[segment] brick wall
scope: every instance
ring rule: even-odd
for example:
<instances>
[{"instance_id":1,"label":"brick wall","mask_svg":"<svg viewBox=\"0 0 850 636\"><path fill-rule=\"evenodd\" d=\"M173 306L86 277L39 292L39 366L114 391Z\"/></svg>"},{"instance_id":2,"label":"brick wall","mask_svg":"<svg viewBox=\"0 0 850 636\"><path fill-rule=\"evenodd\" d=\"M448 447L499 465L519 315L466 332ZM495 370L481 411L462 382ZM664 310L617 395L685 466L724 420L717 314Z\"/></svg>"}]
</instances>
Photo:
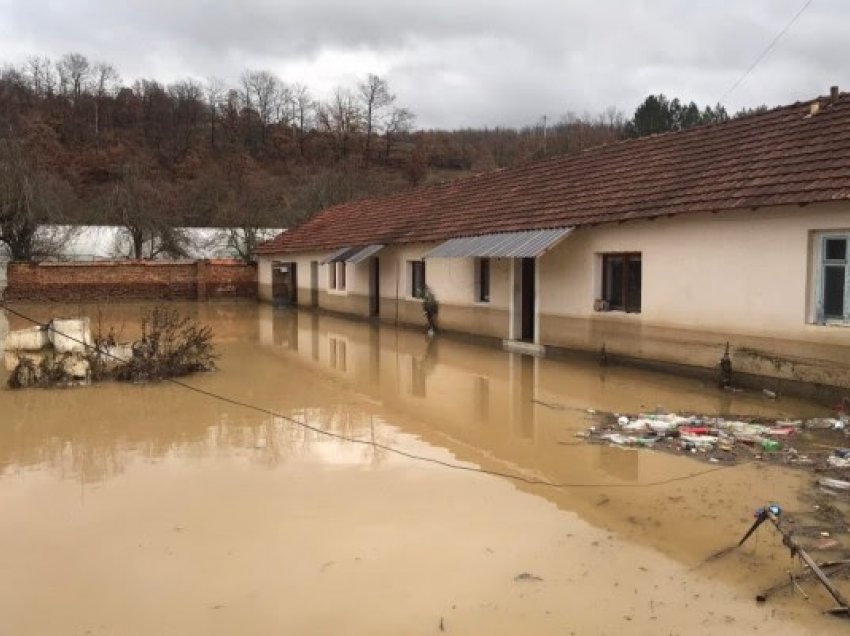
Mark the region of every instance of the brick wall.
<instances>
[{"instance_id":1,"label":"brick wall","mask_svg":"<svg viewBox=\"0 0 850 636\"><path fill-rule=\"evenodd\" d=\"M173 299L254 298L257 294L257 271L255 265L232 260L209 260L187 261L124 261L8 263L6 298L12 300L49 301L55 302L117 299Z\"/></svg>"}]
</instances>

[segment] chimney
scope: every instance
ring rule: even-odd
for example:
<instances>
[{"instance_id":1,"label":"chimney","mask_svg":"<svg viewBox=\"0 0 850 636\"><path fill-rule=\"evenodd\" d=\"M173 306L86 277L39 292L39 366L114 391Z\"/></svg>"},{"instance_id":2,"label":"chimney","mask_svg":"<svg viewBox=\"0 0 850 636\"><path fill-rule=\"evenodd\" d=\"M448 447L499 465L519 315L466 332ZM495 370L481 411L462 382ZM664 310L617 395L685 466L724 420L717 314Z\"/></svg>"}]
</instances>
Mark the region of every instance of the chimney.
<instances>
[{"instance_id":1,"label":"chimney","mask_svg":"<svg viewBox=\"0 0 850 636\"><path fill-rule=\"evenodd\" d=\"M839 87L834 85L830 89L830 96L832 105L837 104L839 97Z\"/></svg>"}]
</instances>

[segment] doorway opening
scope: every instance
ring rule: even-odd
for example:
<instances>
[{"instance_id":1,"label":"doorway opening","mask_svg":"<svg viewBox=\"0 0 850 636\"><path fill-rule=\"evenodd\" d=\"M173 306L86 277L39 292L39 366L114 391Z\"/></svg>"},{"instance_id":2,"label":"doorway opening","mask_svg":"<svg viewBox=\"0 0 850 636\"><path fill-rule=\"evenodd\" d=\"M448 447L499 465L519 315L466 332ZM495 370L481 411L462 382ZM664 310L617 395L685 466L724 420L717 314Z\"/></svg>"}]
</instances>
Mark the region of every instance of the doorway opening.
<instances>
[{"instance_id":1,"label":"doorway opening","mask_svg":"<svg viewBox=\"0 0 850 636\"><path fill-rule=\"evenodd\" d=\"M370 282L370 304L369 315L372 317L378 317L380 313L380 272L379 259L373 256L370 260L369 280Z\"/></svg>"},{"instance_id":2,"label":"doorway opening","mask_svg":"<svg viewBox=\"0 0 850 636\"><path fill-rule=\"evenodd\" d=\"M520 306L520 339L525 342L534 342L535 336L535 316L536 292L535 288L536 268L536 260L533 258L522 258L521 263Z\"/></svg>"},{"instance_id":3,"label":"doorway opening","mask_svg":"<svg viewBox=\"0 0 850 636\"><path fill-rule=\"evenodd\" d=\"M316 261L311 261L310 266L310 306L316 309L319 305L319 290L318 286L319 268L319 263Z\"/></svg>"},{"instance_id":4,"label":"doorway opening","mask_svg":"<svg viewBox=\"0 0 850 636\"><path fill-rule=\"evenodd\" d=\"M272 292L274 304L279 305L293 305L297 304L297 287L296 262L284 262L274 261L272 264Z\"/></svg>"}]
</instances>

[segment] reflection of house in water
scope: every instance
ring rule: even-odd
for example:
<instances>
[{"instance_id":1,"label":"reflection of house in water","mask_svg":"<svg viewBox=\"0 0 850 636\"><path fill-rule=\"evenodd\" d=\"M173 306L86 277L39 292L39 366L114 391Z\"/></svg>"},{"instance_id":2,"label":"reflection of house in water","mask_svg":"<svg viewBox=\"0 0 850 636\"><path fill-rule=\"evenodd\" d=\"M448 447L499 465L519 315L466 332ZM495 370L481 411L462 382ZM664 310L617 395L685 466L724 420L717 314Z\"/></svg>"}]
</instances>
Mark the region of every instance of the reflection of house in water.
<instances>
[{"instance_id":1,"label":"reflection of house in water","mask_svg":"<svg viewBox=\"0 0 850 636\"><path fill-rule=\"evenodd\" d=\"M261 311L263 342L298 353L302 360L342 375L355 382L358 388L394 410L400 410L435 433L445 434L515 462L518 450L532 458L537 445L546 442L539 437L541 429L551 432L564 425L558 420L565 412L542 412L534 400L537 390L539 359L454 340L434 339L413 331L380 326L319 313L288 310ZM294 323L299 327L296 336L291 335ZM288 335L279 338L278 329Z\"/></svg>"},{"instance_id":2,"label":"reflection of house in water","mask_svg":"<svg viewBox=\"0 0 850 636\"><path fill-rule=\"evenodd\" d=\"M535 383L537 358L512 353L510 357L511 379L511 384L515 392L514 404L516 411L513 421L517 426L516 432L519 437L530 439L534 437L535 408Z\"/></svg>"},{"instance_id":3,"label":"reflection of house in water","mask_svg":"<svg viewBox=\"0 0 850 636\"><path fill-rule=\"evenodd\" d=\"M741 406L729 400L741 399L724 392L706 392L702 386L650 372L624 368L608 368L602 376L595 361L540 359L444 337L431 339L421 332L374 324L323 313L286 309L259 311L264 344L282 347L297 354L303 362L345 377L351 387L375 400L390 413L387 420L401 422L405 430L441 446L449 439L458 442L459 458L475 462L494 461L509 463L512 468L542 473L554 481L633 481L638 478L639 453L577 443L575 433L589 426L587 408L616 411L626 403L670 404L681 401L687 390L686 402L699 412L724 412Z\"/></svg>"}]
</instances>

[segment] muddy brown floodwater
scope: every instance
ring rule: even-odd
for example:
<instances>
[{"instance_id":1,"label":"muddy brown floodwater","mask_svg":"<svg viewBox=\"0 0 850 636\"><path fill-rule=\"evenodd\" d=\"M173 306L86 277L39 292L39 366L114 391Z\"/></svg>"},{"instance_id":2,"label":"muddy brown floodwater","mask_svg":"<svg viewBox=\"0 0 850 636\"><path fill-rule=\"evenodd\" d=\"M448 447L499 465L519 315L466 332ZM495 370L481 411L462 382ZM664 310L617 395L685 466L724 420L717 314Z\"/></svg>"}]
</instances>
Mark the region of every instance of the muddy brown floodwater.
<instances>
[{"instance_id":1,"label":"muddy brown floodwater","mask_svg":"<svg viewBox=\"0 0 850 636\"><path fill-rule=\"evenodd\" d=\"M818 405L787 399L769 403L757 395L721 393L695 380L577 361L541 360L413 332L255 304L183 304L213 327L221 356L218 373L191 377L186 382L328 430L444 461L572 484L563 488L543 487L408 459L380 449L328 438L267 415L167 384L140 386L109 384L62 390L0 391L0 617L3 635L116 634L128 635L299 634L846 634L847 623L820 614L831 602L818 588L809 586L810 601L789 592L759 606L752 600L759 590L786 578L793 561L767 527L740 551L704 564L706 556L735 542L751 523L753 508L777 500L790 510L807 505L798 498L810 475L751 463L692 477L711 466L678 456L581 444L574 434L588 425L586 409L635 412L660 406L672 411L807 417L830 414ZM55 314L96 316L130 333L142 304L95 307L15 306L43 320ZM10 328L26 326L10 316Z\"/></svg>"}]
</instances>

